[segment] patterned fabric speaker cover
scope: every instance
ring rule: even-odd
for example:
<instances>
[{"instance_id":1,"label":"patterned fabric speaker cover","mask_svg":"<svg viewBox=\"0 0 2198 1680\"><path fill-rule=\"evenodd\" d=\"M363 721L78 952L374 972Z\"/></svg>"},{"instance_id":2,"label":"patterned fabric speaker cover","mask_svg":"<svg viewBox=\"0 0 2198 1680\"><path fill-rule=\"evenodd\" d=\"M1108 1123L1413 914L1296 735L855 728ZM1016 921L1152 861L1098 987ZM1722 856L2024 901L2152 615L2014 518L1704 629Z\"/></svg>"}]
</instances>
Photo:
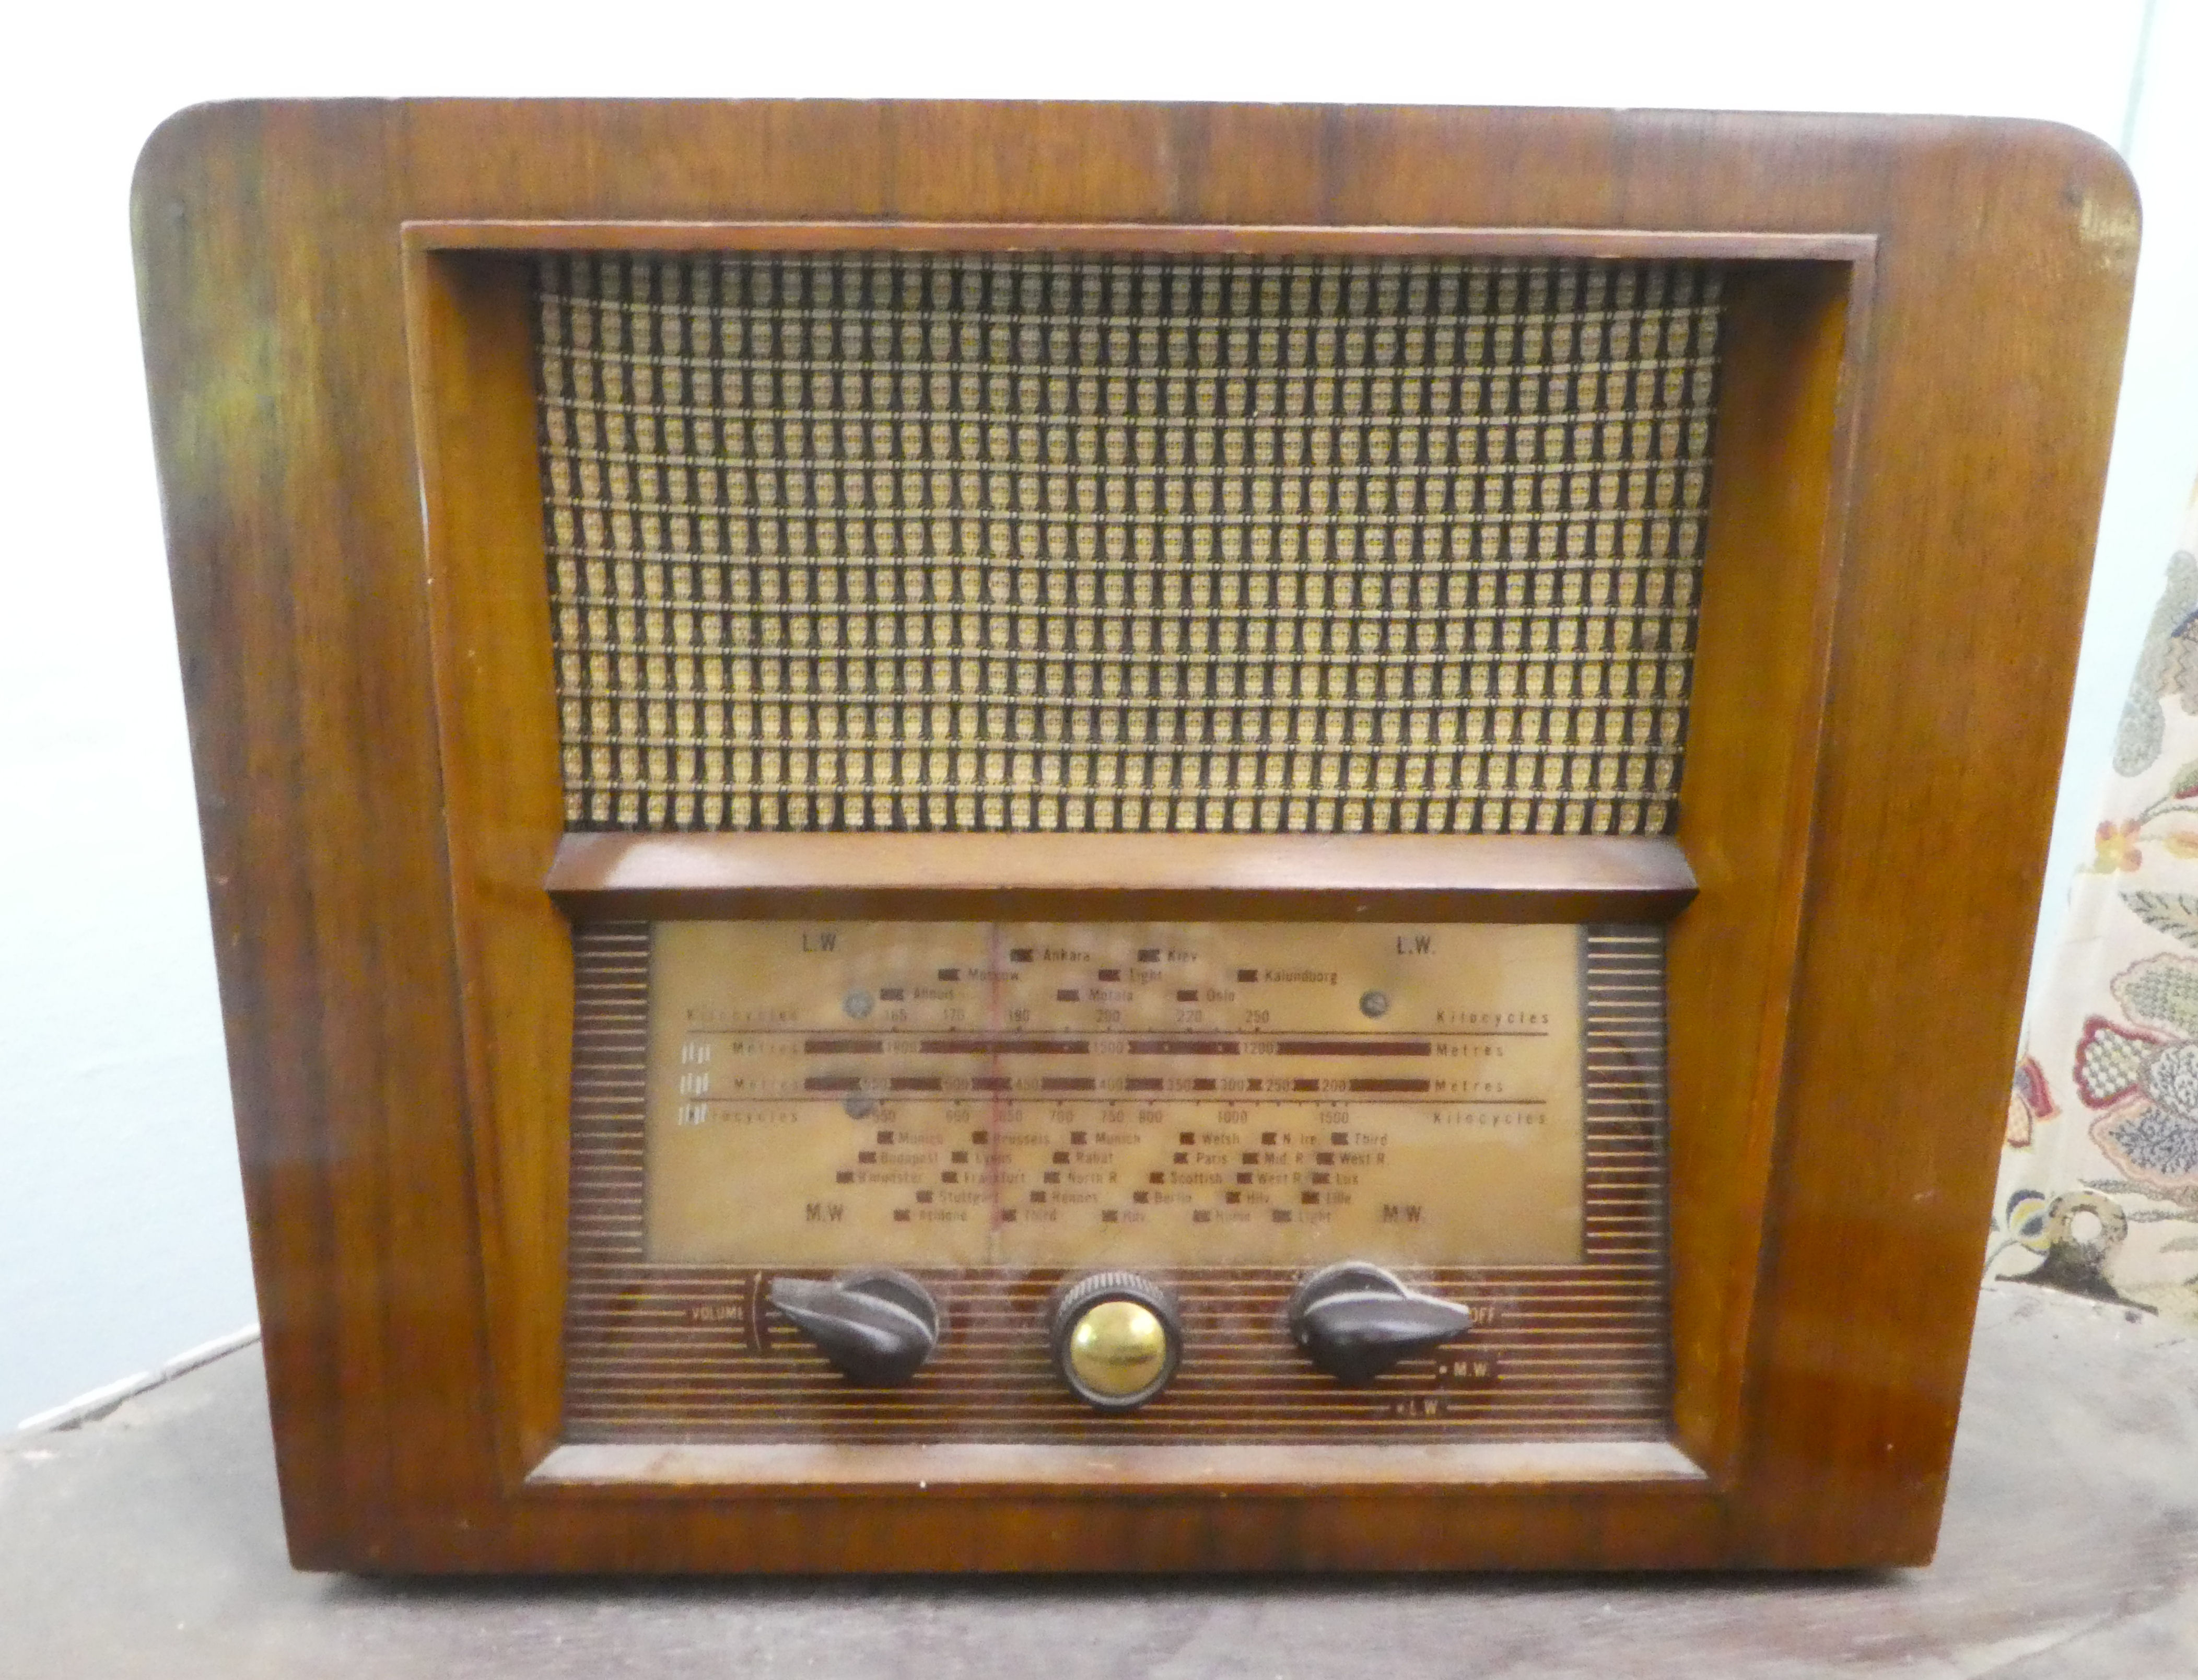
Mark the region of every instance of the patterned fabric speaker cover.
<instances>
[{"instance_id":1,"label":"patterned fabric speaker cover","mask_svg":"<svg viewBox=\"0 0 2198 1680\"><path fill-rule=\"evenodd\" d=\"M594 829L1667 833L1675 823L1712 430L1721 274L1713 264L839 253L544 257L538 270L542 449L569 825Z\"/></svg>"}]
</instances>

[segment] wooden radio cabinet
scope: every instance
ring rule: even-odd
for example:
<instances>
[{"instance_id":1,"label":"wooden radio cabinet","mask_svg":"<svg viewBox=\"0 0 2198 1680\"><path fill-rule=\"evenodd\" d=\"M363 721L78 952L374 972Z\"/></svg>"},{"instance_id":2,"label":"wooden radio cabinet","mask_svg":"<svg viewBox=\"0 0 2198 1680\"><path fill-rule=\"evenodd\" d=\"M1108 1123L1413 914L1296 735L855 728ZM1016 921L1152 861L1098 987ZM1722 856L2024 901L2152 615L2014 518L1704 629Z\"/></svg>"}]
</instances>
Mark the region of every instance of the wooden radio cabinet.
<instances>
[{"instance_id":1,"label":"wooden radio cabinet","mask_svg":"<svg viewBox=\"0 0 2198 1680\"><path fill-rule=\"evenodd\" d=\"M2137 212L2120 165L2076 134L2017 123L1678 113L1017 104L425 102L211 106L177 116L147 147L133 204L149 373L287 1526L300 1567L359 1570L1108 1570L1882 1566L1928 1559L1945 1485L2129 302Z\"/></svg>"}]
</instances>

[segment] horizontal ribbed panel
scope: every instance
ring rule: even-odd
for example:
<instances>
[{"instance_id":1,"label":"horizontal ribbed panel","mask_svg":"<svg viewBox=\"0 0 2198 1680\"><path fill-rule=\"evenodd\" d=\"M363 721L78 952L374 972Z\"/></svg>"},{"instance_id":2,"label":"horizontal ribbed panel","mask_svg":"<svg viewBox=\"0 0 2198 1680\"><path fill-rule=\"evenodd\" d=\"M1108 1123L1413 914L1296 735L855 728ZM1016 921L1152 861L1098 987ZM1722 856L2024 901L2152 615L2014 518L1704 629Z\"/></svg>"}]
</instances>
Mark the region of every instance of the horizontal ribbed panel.
<instances>
[{"instance_id":1,"label":"horizontal ribbed panel","mask_svg":"<svg viewBox=\"0 0 2198 1680\"><path fill-rule=\"evenodd\" d=\"M1261 1443L1665 1439L1670 1405L1670 1339L1666 1269L1664 931L1656 926L1612 925L1589 928L1581 956L1584 1127L1581 1260L1571 1264L1439 1265L1402 1269L1409 1283L1472 1305L1476 1327L1462 1344L1407 1360L1364 1388L1346 1388L1313 1369L1288 1340L1283 1315L1300 1273L1286 1266L1232 1265L1175 1269L1162 1275L1182 1305L1185 1358L1169 1389L1130 1418L1098 1415L1070 1395L1049 1363L1046 1308L1067 1273L1057 1267L916 1268L945 1313L939 1351L905 1388L858 1388L840 1379L812 1346L763 1305L769 1274L742 1266L651 1263L645 1238L644 1080L651 932L647 923L588 923L575 929L577 1016L567 1304L565 1439L578 1442L1233 1441ZM1474 1195L1469 1183L1429 1184L1430 1195Z\"/></svg>"}]
</instances>

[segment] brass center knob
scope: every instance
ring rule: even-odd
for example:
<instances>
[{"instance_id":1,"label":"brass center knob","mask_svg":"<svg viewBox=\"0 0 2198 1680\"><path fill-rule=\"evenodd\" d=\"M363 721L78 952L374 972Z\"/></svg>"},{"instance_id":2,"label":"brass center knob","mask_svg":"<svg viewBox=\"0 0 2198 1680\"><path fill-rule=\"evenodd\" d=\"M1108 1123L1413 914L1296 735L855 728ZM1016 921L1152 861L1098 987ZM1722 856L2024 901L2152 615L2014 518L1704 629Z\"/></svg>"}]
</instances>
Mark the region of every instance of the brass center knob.
<instances>
[{"instance_id":1,"label":"brass center knob","mask_svg":"<svg viewBox=\"0 0 2198 1680\"><path fill-rule=\"evenodd\" d=\"M1180 1328L1172 1302L1159 1287L1132 1273L1108 1272L1086 1276L1068 1288L1058 1299L1052 1315L1052 1344L1056 1364L1069 1387L1092 1406L1107 1410L1128 1410L1155 1397L1172 1378L1181 1352Z\"/></svg>"},{"instance_id":2,"label":"brass center knob","mask_svg":"<svg viewBox=\"0 0 2198 1680\"><path fill-rule=\"evenodd\" d=\"M1112 1398L1126 1397L1149 1387L1166 1368L1168 1350L1166 1328L1157 1314L1142 1303L1126 1299L1109 1299L1092 1306L1078 1319L1068 1340L1067 1361L1079 1381L1085 1386Z\"/></svg>"}]
</instances>

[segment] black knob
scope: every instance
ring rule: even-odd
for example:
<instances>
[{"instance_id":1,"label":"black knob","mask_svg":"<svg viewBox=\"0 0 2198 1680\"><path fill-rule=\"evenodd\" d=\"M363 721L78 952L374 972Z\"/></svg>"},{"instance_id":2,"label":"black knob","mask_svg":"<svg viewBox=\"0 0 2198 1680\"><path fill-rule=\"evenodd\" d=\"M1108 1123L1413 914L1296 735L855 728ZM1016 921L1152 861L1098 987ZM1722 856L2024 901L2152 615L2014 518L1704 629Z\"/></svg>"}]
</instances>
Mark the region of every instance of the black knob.
<instances>
[{"instance_id":1,"label":"black knob","mask_svg":"<svg viewBox=\"0 0 2198 1680\"><path fill-rule=\"evenodd\" d=\"M1050 1339L1055 1365L1069 1387L1089 1404L1103 1410L1125 1412L1158 1396L1172 1377L1183 1351L1180 1322L1175 1304L1165 1290L1134 1273L1114 1271L1089 1275L1067 1288L1055 1299L1050 1316Z\"/></svg>"},{"instance_id":2,"label":"black knob","mask_svg":"<svg viewBox=\"0 0 2198 1680\"><path fill-rule=\"evenodd\" d=\"M1344 1262L1322 1269L1302 1280L1288 1304L1288 1322L1292 1336L1317 1367L1347 1384L1368 1383L1403 1359L1457 1339L1470 1330L1474 1321L1468 1308L1410 1290L1388 1271L1367 1263Z\"/></svg>"},{"instance_id":3,"label":"black knob","mask_svg":"<svg viewBox=\"0 0 2198 1680\"><path fill-rule=\"evenodd\" d=\"M846 1273L829 1282L791 1277L772 1278L769 1288L770 1304L807 1336L831 1363L852 1381L867 1386L889 1386L907 1381L926 1362L937 1346L940 1317L933 1297L919 1281L898 1270L880 1268Z\"/></svg>"}]
</instances>

